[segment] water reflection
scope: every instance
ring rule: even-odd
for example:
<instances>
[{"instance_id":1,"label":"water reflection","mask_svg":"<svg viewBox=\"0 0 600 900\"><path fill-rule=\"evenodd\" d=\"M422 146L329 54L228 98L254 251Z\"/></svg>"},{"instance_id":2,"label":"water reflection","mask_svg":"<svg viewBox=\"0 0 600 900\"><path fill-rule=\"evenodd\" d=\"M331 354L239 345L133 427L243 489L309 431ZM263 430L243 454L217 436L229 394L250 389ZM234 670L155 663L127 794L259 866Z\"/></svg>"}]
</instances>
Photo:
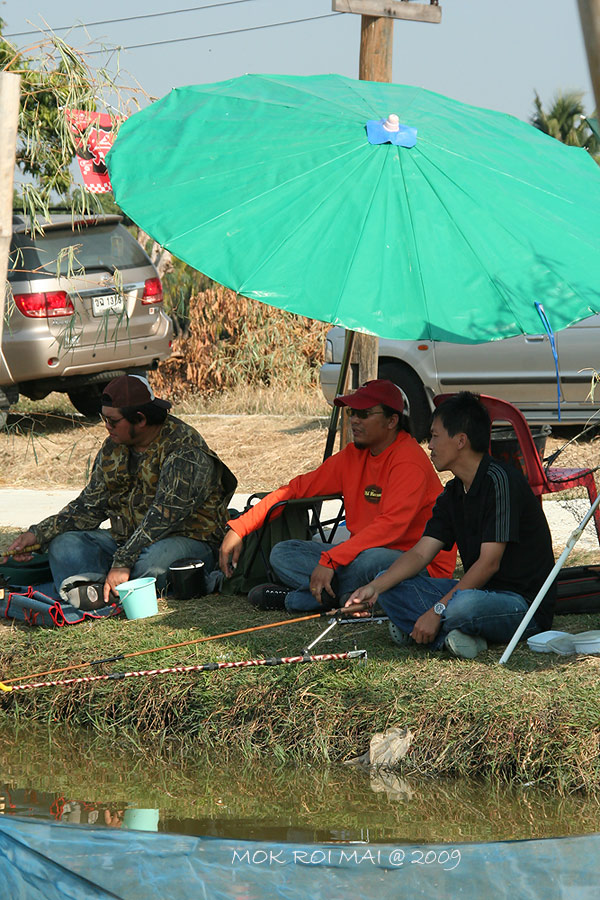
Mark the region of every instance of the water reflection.
<instances>
[{"instance_id":1,"label":"water reflection","mask_svg":"<svg viewBox=\"0 0 600 900\"><path fill-rule=\"evenodd\" d=\"M249 761L230 756L226 760L197 758L181 746L175 749L115 736L112 745L86 732L64 730L52 732L34 728L12 730L4 726L0 740L0 814L30 816L77 824L245 839L304 843L338 841L400 841L421 843L520 839L600 832L600 803L593 797L558 797L529 787L501 788L483 783L423 781L383 773L368 775L349 767L306 766L302 768L275 766L273 760Z\"/></svg>"}]
</instances>

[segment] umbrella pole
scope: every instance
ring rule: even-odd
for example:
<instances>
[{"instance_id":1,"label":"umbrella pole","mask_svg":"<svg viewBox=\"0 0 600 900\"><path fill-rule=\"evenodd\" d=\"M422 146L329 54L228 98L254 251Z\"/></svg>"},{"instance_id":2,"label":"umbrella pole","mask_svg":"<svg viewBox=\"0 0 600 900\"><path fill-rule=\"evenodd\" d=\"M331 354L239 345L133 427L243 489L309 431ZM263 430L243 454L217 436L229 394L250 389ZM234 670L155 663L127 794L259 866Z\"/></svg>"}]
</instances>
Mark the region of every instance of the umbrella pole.
<instances>
[{"instance_id":1,"label":"umbrella pole","mask_svg":"<svg viewBox=\"0 0 600 900\"><path fill-rule=\"evenodd\" d=\"M346 330L344 351L335 395L339 395L344 393L346 381L353 349L355 335L355 331ZM332 454L339 420L340 408L334 405L332 411L329 422L327 438L323 461L329 458Z\"/></svg>"},{"instance_id":2,"label":"umbrella pole","mask_svg":"<svg viewBox=\"0 0 600 900\"><path fill-rule=\"evenodd\" d=\"M540 604L544 598L571 551L581 536L582 532L600 504L600 494L595 500L581 522L571 534L565 548L531 604L500 659L498 664L505 664L509 659L515 647Z\"/></svg>"}]
</instances>

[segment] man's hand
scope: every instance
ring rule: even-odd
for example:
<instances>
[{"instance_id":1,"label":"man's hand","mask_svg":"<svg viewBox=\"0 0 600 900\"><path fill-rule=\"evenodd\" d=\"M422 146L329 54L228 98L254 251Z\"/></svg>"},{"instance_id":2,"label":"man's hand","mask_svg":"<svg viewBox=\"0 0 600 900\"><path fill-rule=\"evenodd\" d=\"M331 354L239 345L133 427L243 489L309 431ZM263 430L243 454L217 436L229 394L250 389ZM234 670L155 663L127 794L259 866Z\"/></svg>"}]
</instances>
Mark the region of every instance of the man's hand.
<instances>
[{"instance_id":1,"label":"man's hand","mask_svg":"<svg viewBox=\"0 0 600 900\"><path fill-rule=\"evenodd\" d=\"M439 632L441 625L441 617L434 612L432 608L423 613L415 623L413 630L410 635L418 644L428 644L432 642Z\"/></svg>"},{"instance_id":2,"label":"man's hand","mask_svg":"<svg viewBox=\"0 0 600 900\"><path fill-rule=\"evenodd\" d=\"M372 608L375 604L379 595L371 585L366 585L354 591L344 606L353 617L367 617L371 615L371 612L366 610L356 612L352 612L351 607L356 604L362 604L366 603Z\"/></svg>"},{"instance_id":3,"label":"man's hand","mask_svg":"<svg viewBox=\"0 0 600 900\"><path fill-rule=\"evenodd\" d=\"M112 602L111 593L116 597L118 597L117 586L126 582L129 580L130 570L129 568L121 567L111 568L106 577L103 596L105 605Z\"/></svg>"},{"instance_id":4,"label":"man's hand","mask_svg":"<svg viewBox=\"0 0 600 900\"><path fill-rule=\"evenodd\" d=\"M27 561L32 559L32 553L26 549L39 543L32 531L27 531L17 536L8 549L8 554L1 559L3 565L11 554L16 561Z\"/></svg>"},{"instance_id":5,"label":"man's hand","mask_svg":"<svg viewBox=\"0 0 600 900\"><path fill-rule=\"evenodd\" d=\"M328 567L318 564L311 574L309 586L310 591L314 598L320 603L322 602L321 597L324 589L332 598L335 598L335 593L331 587L331 583L334 574L334 570Z\"/></svg>"},{"instance_id":6,"label":"man's hand","mask_svg":"<svg viewBox=\"0 0 600 900\"><path fill-rule=\"evenodd\" d=\"M230 529L225 536L221 545L219 553L219 566L221 570L226 577L230 577L233 575L239 559L242 548L243 540L236 532Z\"/></svg>"}]
</instances>

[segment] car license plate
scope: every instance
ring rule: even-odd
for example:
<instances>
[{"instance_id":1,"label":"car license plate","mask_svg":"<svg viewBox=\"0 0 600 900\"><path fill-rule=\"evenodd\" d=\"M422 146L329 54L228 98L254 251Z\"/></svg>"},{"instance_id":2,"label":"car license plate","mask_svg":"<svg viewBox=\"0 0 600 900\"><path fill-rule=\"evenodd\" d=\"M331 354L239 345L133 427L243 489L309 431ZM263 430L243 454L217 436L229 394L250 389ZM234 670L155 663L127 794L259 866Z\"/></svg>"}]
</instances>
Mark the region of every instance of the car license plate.
<instances>
[{"instance_id":1,"label":"car license plate","mask_svg":"<svg viewBox=\"0 0 600 900\"><path fill-rule=\"evenodd\" d=\"M112 295L92 296L92 311L94 316L101 316L108 312L121 313L124 308L124 301L123 296L115 294Z\"/></svg>"}]
</instances>

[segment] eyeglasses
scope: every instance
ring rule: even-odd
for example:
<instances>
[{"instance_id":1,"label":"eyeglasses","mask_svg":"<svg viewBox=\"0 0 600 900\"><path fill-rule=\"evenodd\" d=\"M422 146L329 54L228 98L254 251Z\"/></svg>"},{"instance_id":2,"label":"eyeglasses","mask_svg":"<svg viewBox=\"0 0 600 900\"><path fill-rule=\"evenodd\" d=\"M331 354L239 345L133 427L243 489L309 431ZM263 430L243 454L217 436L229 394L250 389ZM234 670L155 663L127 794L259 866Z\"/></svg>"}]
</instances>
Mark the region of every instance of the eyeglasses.
<instances>
[{"instance_id":1,"label":"eyeglasses","mask_svg":"<svg viewBox=\"0 0 600 900\"><path fill-rule=\"evenodd\" d=\"M109 417L101 413L101 417L104 423L110 427L115 428L117 424L121 421L123 421L124 417L117 418L117 419Z\"/></svg>"},{"instance_id":2,"label":"eyeglasses","mask_svg":"<svg viewBox=\"0 0 600 900\"><path fill-rule=\"evenodd\" d=\"M350 417L356 417L363 420L368 418L373 415L380 414L384 414L383 410L361 409L349 408L349 413Z\"/></svg>"}]
</instances>

